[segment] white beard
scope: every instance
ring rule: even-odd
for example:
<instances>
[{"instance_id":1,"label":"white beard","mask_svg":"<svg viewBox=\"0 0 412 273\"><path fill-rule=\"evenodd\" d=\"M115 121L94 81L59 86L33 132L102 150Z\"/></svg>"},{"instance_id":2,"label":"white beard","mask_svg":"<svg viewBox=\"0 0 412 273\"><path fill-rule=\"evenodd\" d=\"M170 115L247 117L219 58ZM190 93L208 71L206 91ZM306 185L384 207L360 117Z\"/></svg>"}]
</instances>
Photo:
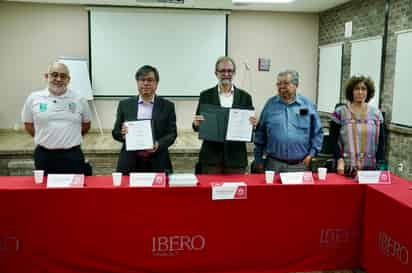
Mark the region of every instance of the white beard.
<instances>
[{"instance_id":1,"label":"white beard","mask_svg":"<svg viewBox=\"0 0 412 273\"><path fill-rule=\"evenodd\" d=\"M231 85L232 83L232 81L227 79L222 79L224 80L220 80L220 84L223 85Z\"/></svg>"}]
</instances>

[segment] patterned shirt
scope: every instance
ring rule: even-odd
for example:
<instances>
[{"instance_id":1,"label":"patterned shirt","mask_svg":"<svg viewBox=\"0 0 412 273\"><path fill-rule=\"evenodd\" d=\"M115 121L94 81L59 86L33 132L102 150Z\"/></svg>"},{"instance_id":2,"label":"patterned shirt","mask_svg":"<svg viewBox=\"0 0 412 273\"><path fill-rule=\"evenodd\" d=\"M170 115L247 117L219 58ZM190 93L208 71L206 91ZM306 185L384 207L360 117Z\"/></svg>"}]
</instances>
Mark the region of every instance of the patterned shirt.
<instances>
[{"instance_id":1,"label":"patterned shirt","mask_svg":"<svg viewBox=\"0 0 412 273\"><path fill-rule=\"evenodd\" d=\"M368 105L367 110L362 113L356 113L351 109L350 105L342 105L337 108L333 114L332 121L340 125L339 137L338 142L340 153L340 158L345 159L345 165L348 164L352 167L356 167L360 166L364 169L371 169L376 168L376 155L378 151L379 142L383 120L382 114L379 109Z\"/></svg>"}]
</instances>

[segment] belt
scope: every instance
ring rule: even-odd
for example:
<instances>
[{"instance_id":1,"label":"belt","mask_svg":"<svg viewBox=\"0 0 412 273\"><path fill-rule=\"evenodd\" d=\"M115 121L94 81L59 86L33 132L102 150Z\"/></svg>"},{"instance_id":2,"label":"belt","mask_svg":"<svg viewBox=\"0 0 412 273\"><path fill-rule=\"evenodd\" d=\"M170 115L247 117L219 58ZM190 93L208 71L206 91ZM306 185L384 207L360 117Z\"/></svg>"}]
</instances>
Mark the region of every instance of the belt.
<instances>
[{"instance_id":1,"label":"belt","mask_svg":"<svg viewBox=\"0 0 412 273\"><path fill-rule=\"evenodd\" d=\"M272 159L280 162L285 163L289 165L295 165L300 163L303 162L303 158L302 160L287 160L281 159L268 155L268 157Z\"/></svg>"},{"instance_id":2,"label":"belt","mask_svg":"<svg viewBox=\"0 0 412 273\"><path fill-rule=\"evenodd\" d=\"M43 150L47 151L58 152L70 151L75 150L80 148L80 145L77 145L70 148L64 149L59 148L57 149L49 149L43 146L40 145L36 146Z\"/></svg>"}]
</instances>

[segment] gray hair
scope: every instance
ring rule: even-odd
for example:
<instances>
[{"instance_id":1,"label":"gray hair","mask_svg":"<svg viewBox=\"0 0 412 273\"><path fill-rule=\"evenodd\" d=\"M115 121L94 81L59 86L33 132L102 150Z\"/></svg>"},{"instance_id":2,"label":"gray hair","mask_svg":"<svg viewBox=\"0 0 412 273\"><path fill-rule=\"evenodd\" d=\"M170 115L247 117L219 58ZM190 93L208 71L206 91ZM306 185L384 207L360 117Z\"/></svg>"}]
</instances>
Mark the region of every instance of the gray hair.
<instances>
[{"instance_id":1,"label":"gray hair","mask_svg":"<svg viewBox=\"0 0 412 273\"><path fill-rule=\"evenodd\" d=\"M279 72L277 76L278 78L281 77L289 75L291 76L291 82L296 86L298 86L299 82L299 73L297 71L289 69Z\"/></svg>"},{"instance_id":2,"label":"gray hair","mask_svg":"<svg viewBox=\"0 0 412 273\"><path fill-rule=\"evenodd\" d=\"M222 56L218 58L215 64L215 71L219 70L218 69L218 67L221 62L228 61L232 63L234 72L236 72L236 66L235 62L231 57L227 56Z\"/></svg>"},{"instance_id":3,"label":"gray hair","mask_svg":"<svg viewBox=\"0 0 412 273\"><path fill-rule=\"evenodd\" d=\"M58 61L54 61L56 62L51 63L48 65L48 69L47 72L50 73L50 71L54 68L52 67L58 66L62 66L66 71L68 76L70 76L70 71L68 67L65 63Z\"/></svg>"}]
</instances>

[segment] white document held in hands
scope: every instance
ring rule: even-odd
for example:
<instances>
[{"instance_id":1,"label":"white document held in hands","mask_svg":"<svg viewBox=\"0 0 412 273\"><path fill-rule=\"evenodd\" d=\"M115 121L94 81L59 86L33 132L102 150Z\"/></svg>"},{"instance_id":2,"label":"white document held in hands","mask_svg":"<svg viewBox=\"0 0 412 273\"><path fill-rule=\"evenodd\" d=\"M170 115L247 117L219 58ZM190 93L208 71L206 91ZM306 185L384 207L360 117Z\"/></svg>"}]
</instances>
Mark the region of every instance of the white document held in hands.
<instances>
[{"instance_id":1,"label":"white document held in hands","mask_svg":"<svg viewBox=\"0 0 412 273\"><path fill-rule=\"evenodd\" d=\"M153 138L151 124L151 120L147 119L148 120L142 120L125 122L125 126L127 127L127 133L125 138L126 144L126 150L129 151L146 150L153 149Z\"/></svg>"},{"instance_id":2,"label":"white document held in hands","mask_svg":"<svg viewBox=\"0 0 412 273\"><path fill-rule=\"evenodd\" d=\"M235 109L230 109L229 112L228 125L226 135L226 140L237 141L250 142L252 137L253 126L250 122L249 118L255 115L255 111L251 110Z\"/></svg>"}]
</instances>

